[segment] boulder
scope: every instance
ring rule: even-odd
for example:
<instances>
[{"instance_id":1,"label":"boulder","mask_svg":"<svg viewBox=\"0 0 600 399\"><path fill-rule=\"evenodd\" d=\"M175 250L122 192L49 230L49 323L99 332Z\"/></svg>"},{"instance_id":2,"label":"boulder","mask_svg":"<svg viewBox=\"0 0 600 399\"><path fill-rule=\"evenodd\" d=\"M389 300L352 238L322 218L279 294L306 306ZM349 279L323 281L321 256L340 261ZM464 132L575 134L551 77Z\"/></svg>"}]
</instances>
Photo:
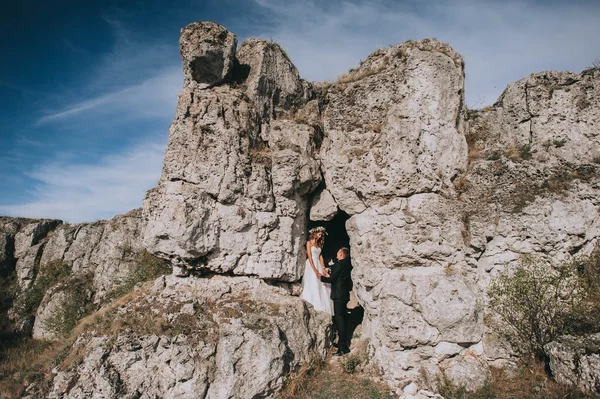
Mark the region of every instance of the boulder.
<instances>
[{"instance_id":1,"label":"boulder","mask_svg":"<svg viewBox=\"0 0 600 399\"><path fill-rule=\"evenodd\" d=\"M196 22L188 25L181 30L180 41L180 51L184 68L184 79L185 85L197 85L202 89L218 83L222 81L230 75L234 66L235 52L237 45L237 37L218 24L211 22Z\"/></svg>"},{"instance_id":2,"label":"boulder","mask_svg":"<svg viewBox=\"0 0 600 399\"><path fill-rule=\"evenodd\" d=\"M272 287L260 280L244 277L214 277L209 279L162 277L151 288L139 290L134 298L104 315L104 322L87 328L90 332L82 335L71 350L71 355L79 359L70 365L58 367L51 385L50 397L80 398L91 397L118 398L125 392L138 397L224 398L272 397L280 391L286 379L303 365L324 357L330 316L316 312L299 298L289 296L283 289Z\"/></svg>"},{"instance_id":3,"label":"boulder","mask_svg":"<svg viewBox=\"0 0 600 399\"><path fill-rule=\"evenodd\" d=\"M334 218L338 211L338 207L336 202L331 194L328 189L323 189L322 191L316 194L313 198L312 204L310 210L310 220L315 221L328 221Z\"/></svg>"},{"instance_id":4,"label":"boulder","mask_svg":"<svg viewBox=\"0 0 600 399\"><path fill-rule=\"evenodd\" d=\"M552 374L555 380L560 383L566 385L575 386L583 390L595 393L600 393L600 334L591 334L591 335L579 337L569 336L560 337L556 340L546 345L544 348L549 357L549 363Z\"/></svg>"},{"instance_id":5,"label":"boulder","mask_svg":"<svg viewBox=\"0 0 600 399\"><path fill-rule=\"evenodd\" d=\"M304 240L310 195L322 180L319 165L315 158L318 132L313 126L289 120L270 120L270 113L262 111L276 107L291 107L304 91L296 70L279 47L266 42L251 40L241 47L238 56L243 65L249 65L249 75L243 85L221 86L208 90L201 90L187 83L179 95L176 116L171 126L163 171L158 187L148 192L143 207L144 219L143 244L151 252L169 259L181 267L198 272L230 273L286 281L297 281L301 276L304 259Z\"/></svg>"},{"instance_id":6,"label":"boulder","mask_svg":"<svg viewBox=\"0 0 600 399\"><path fill-rule=\"evenodd\" d=\"M463 388L469 392L476 391L484 387L485 383L492 377L488 365L484 360L472 355L463 355L443 361L440 366L448 382L459 388Z\"/></svg>"}]
</instances>

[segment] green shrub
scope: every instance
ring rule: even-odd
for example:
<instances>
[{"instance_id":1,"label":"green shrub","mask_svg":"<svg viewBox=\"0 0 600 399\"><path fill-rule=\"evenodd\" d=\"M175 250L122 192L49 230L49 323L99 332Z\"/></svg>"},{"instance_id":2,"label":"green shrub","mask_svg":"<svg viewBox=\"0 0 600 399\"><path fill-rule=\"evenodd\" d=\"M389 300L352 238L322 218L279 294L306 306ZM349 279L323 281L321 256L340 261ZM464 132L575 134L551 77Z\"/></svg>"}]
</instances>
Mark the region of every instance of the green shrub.
<instances>
[{"instance_id":1,"label":"green shrub","mask_svg":"<svg viewBox=\"0 0 600 399\"><path fill-rule=\"evenodd\" d=\"M109 294L109 297L114 298L120 297L132 291L136 284L153 280L162 275L171 274L172 268L168 261L157 257L144 249L142 249L135 252L130 268L125 278L119 286L114 291Z\"/></svg>"},{"instance_id":2,"label":"green shrub","mask_svg":"<svg viewBox=\"0 0 600 399\"><path fill-rule=\"evenodd\" d=\"M16 273L14 271L6 276L0 276L0 332L7 330L10 323L7 313L12 305L15 298L18 286L16 277Z\"/></svg>"},{"instance_id":3,"label":"green shrub","mask_svg":"<svg viewBox=\"0 0 600 399\"><path fill-rule=\"evenodd\" d=\"M500 160L501 158L501 153L498 151L493 151L489 156L488 154L487 160L492 161Z\"/></svg>"},{"instance_id":4,"label":"green shrub","mask_svg":"<svg viewBox=\"0 0 600 399\"><path fill-rule=\"evenodd\" d=\"M540 360L545 358L544 345L552 341L560 335L590 333L600 329L599 274L600 256L597 249L588 259L554 265L542 259L524 255L518 268L511 273L505 273L494 280L488 291L491 307L499 316L503 333L516 351L523 355L531 355Z\"/></svg>"},{"instance_id":5,"label":"green shrub","mask_svg":"<svg viewBox=\"0 0 600 399\"><path fill-rule=\"evenodd\" d=\"M555 147L559 148L563 147L566 143L566 140L564 139L556 139L552 141Z\"/></svg>"},{"instance_id":6,"label":"green shrub","mask_svg":"<svg viewBox=\"0 0 600 399\"><path fill-rule=\"evenodd\" d=\"M94 309L92 298L92 292L93 276L90 272L89 274L81 275L71 279L61 286L57 291L62 291L66 293L68 298L60 309L55 310L48 319L44 323L44 327L53 332L64 337L66 337L77 324L81 318L91 313Z\"/></svg>"},{"instance_id":7,"label":"green shrub","mask_svg":"<svg viewBox=\"0 0 600 399\"><path fill-rule=\"evenodd\" d=\"M519 149L520 158L524 160L529 160L532 156L532 152L531 145L522 145L524 146L520 146Z\"/></svg>"},{"instance_id":8,"label":"green shrub","mask_svg":"<svg viewBox=\"0 0 600 399\"><path fill-rule=\"evenodd\" d=\"M71 271L69 265L60 261L48 263L45 267L39 269L38 274L32 287L22 293L18 298L15 304L15 309L19 315L24 316L29 315L34 313L40 304L46 292L50 287L67 279Z\"/></svg>"}]
</instances>

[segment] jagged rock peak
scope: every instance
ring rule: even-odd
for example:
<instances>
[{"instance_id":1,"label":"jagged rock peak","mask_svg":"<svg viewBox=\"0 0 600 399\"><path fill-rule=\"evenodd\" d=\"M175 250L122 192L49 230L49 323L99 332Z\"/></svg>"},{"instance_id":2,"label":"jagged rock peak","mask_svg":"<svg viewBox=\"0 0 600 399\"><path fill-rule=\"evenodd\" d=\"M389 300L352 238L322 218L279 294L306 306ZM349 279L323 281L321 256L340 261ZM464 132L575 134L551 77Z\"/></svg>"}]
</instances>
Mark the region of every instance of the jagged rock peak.
<instances>
[{"instance_id":1,"label":"jagged rock peak","mask_svg":"<svg viewBox=\"0 0 600 399\"><path fill-rule=\"evenodd\" d=\"M244 41L237 52L237 56L241 70L245 67L250 69L245 83L247 96L253 99L261 116L266 117L274 116L276 106L284 110L304 104L311 90L309 83L302 81L296 68L278 44L261 39L252 38Z\"/></svg>"},{"instance_id":2,"label":"jagged rock peak","mask_svg":"<svg viewBox=\"0 0 600 399\"><path fill-rule=\"evenodd\" d=\"M231 74L234 64L237 41L236 36L220 25L212 22L194 22L182 29L180 37L180 50L184 68L184 82L185 86L197 84L201 87L206 87L220 82Z\"/></svg>"}]
</instances>

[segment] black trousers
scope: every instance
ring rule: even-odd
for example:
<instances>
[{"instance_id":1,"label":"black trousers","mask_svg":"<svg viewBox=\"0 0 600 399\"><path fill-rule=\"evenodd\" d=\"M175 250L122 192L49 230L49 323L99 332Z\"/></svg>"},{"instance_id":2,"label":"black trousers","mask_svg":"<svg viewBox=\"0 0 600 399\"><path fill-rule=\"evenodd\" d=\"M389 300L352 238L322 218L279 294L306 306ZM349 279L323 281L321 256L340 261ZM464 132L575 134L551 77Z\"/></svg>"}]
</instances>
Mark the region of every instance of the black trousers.
<instances>
[{"instance_id":1,"label":"black trousers","mask_svg":"<svg viewBox=\"0 0 600 399\"><path fill-rule=\"evenodd\" d=\"M347 306L348 300L342 299L333 299L334 310L334 314L333 318L335 326L338 332L338 349L343 350L348 350L348 339L347 335L348 329L346 316L347 310Z\"/></svg>"}]
</instances>

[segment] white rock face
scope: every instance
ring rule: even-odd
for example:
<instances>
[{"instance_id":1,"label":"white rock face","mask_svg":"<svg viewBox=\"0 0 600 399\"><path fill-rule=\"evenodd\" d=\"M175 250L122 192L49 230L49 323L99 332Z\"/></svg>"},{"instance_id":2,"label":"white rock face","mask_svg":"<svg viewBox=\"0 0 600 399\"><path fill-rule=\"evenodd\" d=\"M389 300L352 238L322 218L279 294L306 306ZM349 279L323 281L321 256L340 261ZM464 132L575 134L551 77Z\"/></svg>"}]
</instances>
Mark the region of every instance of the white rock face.
<instances>
[{"instance_id":1,"label":"white rock face","mask_svg":"<svg viewBox=\"0 0 600 399\"><path fill-rule=\"evenodd\" d=\"M243 85L215 87L211 90L203 90L188 84L179 95L176 117L171 126L163 173L158 187L148 193L143 205L146 222L143 245L151 251L195 270L256 276L293 282L300 278L304 260L304 234L310 194L321 181L319 166L315 158L316 131L314 127L289 120L269 120L277 110L288 108L302 98L304 87L296 70L279 46L258 40L249 40L240 48L238 59L250 70ZM186 30L199 28L192 24Z\"/></svg>"},{"instance_id":2,"label":"white rock face","mask_svg":"<svg viewBox=\"0 0 600 399\"><path fill-rule=\"evenodd\" d=\"M451 179L466 168L466 145L461 114L464 73L460 56L437 41L422 41L393 46L373 54L355 71L346 78L349 82L331 86L327 96L328 102L324 115L325 137L321 154L326 184L342 210L349 214L361 213L370 206L412 194L441 191L450 186Z\"/></svg>"},{"instance_id":3,"label":"white rock face","mask_svg":"<svg viewBox=\"0 0 600 399\"><path fill-rule=\"evenodd\" d=\"M595 393L600 393L600 334L593 334L585 337L575 337L569 336L561 337L555 341L546 345L545 348L550 358L550 366L553 376L558 382L566 385L575 386L583 390Z\"/></svg>"},{"instance_id":4,"label":"white rock face","mask_svg":"<svg viewBox=\"0 0 600 399\"><path fill-rule=\"evenodd\" d=\"M138 296L106 316L116 335L104 335L99 326L91 333L82 335L72 350L82 353L81 363L70 368L56 370L49 398L82 398L94 397L113 398L123 397L124 393L142 398L167 397L192 398L232 398L273 397L281 388L288 373L298 370L301 365L324 356L330 316L316 312L299 298L289 296L286 291L268 285L260 280L243 277L217 277L209 279L162 277L147 291L139 291ZM154 333L144 329L153 317L154 324L165 326L167 333ZM130 328L117 329L121 320L130 320Z\"/></svg>"},{"instance_id":5,"label":"white rock face","mask_svg":"<svg viewBox=\"0 0 600 399\"><path fill-rule=\"evenodd\" d=\"M197 85L202 88L218 83L230 75L234 66L235 54L237 43L236 37L218 24L210 22L195 22L182 29L180 39L180 50L184 67L184 81L186 85Z\"/></svg>"},{"instance_id":6,"label":"white rock face","mask_svg":"<svg viewBox=\"0 0 600 399\"><path fill-rule=\"evenodd\" d=\"M320 153L327 189L333 194L339 207L352 216L346 225L352 250L355 288L359 301L365 308L365 330L370 339L374 362L382 369L389 384L402 386L421 377L420 365L426 363L441 373L437 365L445 356L432 357L435 347L442 342L466 346L480 342L483 336L483 305L481 293L464 255L463 225L457 204L450 197L454 195L451 181L466 170L467 152L462 107L463 73L462 58L440 42L426 40L391 47L374 53L356 70L330 89L324 115L325 137ZM481 361L482 375L487 366Z\"/></svg>"},{"instance_id":7,"label":"white rock face","mask_svg":"<svg viewBox=\"0 0 600 399\"><path fill-rule=\"evenodd\" d=\"M4 248L0 255L4 261L8 272L14 269L19 287L19 293L12 293L16 305L24 297L28 296L35 285L48 289L38 309L29 309L36 317L35 323L28 321L30 314L21 314L15 308L8 311L16 327L23 325L27 326L25 333L33 332L34 338L57 339L63 334L53 330L62 323L47 322L65 320L65 312L72 312L66 319L69 326L84 314L112 300L114 295L128 282L134 269L145 266L138 263L146 261L139 256L142 250L140 239L141 223L141 210L135 210L126 214L117 216L109 221L102 221L72 225L56 220L44 220L5 218L0 219L0 236L4 237ZM60 280L53 281L53 272L48 275L48 270L60 270ZM77 291L76 300L73 295ZM85 293L78 292L81 288Z\"/></svg>"},{"instance_id":8,"label":"white rock face","mask_svg":"<svg viewBox=\"0 0 600 399\"><path fill-rule=\"evenodd\" d=\"M324 189L315 195L310 209L310 220L315 221L328 221L334 218L337 213L338 209L337 203L331 194L328 189Z\"/></svg>"}]
</instances>

